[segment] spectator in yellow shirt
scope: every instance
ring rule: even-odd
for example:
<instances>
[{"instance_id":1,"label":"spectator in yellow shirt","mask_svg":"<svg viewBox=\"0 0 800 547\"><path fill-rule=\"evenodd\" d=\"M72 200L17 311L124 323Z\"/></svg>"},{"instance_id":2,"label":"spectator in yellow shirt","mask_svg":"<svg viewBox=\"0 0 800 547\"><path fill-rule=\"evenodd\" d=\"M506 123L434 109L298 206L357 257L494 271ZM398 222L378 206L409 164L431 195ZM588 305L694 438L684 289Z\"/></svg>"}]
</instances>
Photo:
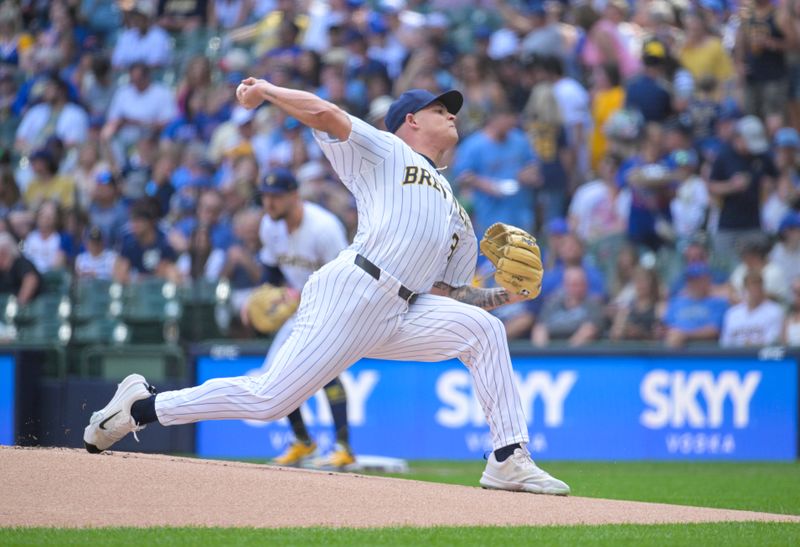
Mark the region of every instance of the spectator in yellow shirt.
<instances>
[{"instance_id":1,"label":"spectator in yellow shirt","mask_svg":"<svg viewBox=\"0 0 800 547\"><path fill-rule=\"evenodd\" d=\"M601 161L605 154L607 146L606 138L603 129L606 122L612 114L623 107L625 100L625 92L621 85L621 77L619 69L616 64L604 64L596 68L593 73L594 79L594 86L592 90L592 106L593 130L590 140L590 154L592 170L597 174Z\"/></svg>"},{"instance_id":2,"label":"spectator in yellow shirt","mask_svg":"<svg viewBox=\"0 0 800 547\"><path fill-rule=\"evenodd\" d=\"M723 85L731 81L734 76L733 63L731 57L725 49L720 38L711 33L707 22L702 12L690 12L685 16L686 36L685 42L679 53L679 60L682 66L691 73L696 82L708 76L712 76Z\"/></svg>"},{"instance_id":3,"label":"spectator in yellow shirt","mask_svg":"<svg viewBox=\"0 0 800 547\"><path fill-rule=\"evenodd\" d=\"M65 210L74 207L75 197L75 184L72 178L58 175L58 161L49 150L40 150L32 155L30 159L34 177L26 189L24 195L24 201L29 209L36 209L43 201L51 199L57 201Z\"/></svg>"}]
</instances>

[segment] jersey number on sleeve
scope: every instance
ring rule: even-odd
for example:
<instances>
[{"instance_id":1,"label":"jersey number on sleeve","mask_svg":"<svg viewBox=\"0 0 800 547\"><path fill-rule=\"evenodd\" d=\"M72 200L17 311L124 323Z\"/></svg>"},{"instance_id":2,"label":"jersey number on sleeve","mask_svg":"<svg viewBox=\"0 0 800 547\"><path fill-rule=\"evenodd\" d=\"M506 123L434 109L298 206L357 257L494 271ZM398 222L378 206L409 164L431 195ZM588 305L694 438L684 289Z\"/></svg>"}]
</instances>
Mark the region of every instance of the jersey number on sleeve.
<instances>
[{"instance_id":1,"label":"jersey number on sleeve","mask_svg":"<svg viewBox=\"0 0 800 547\"><path fill-rule=\"evenodd\" d=\"M452 236L453 241L450 248L450 253L448 254L447 261L449 262L453 255L455 251L459 241L459 237L455 232Z\"/></svg>"}]
</instances>

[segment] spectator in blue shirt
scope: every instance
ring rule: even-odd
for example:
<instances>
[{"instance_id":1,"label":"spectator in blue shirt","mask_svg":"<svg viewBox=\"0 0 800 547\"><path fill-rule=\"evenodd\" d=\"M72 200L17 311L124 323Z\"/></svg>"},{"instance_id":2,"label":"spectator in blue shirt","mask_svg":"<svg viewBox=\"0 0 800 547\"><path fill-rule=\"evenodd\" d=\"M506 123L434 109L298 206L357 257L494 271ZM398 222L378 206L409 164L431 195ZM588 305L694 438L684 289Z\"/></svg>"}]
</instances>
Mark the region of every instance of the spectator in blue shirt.
<instances>
[{"instance_id":1,"label":"spectator in blue shirt","mask_svg":"<svg viewBox=\"0 0 800 547\"><path fill-rule=\"evenodd\" d=\"M577 236L571 232L563 235L556 251L555 264L553 268L545 272L542 287L542 299L561 288L565 269L571 266L583 268L587 279L588 291L592 296L603 298L606 294L603 274L586 260L584 246Z\"/></svg>"},{"instance_id":2,"label":"spectator in blue shirt","mask_svg":"<svg viewBox=\"0 0 800 547\"><path fill-rule=\"evenodd\" d=\"M205 225L209 231L213 249L227 249L233 242L233 232L229 221L222 217L223 203L221 195L215 190L206 190L200 196L197 207L196 216L189 216L176 222L169 234L169 243L177 252L184 252L188 250L190 238L200 224Z\"/></svg>"},{"instance_id":3,"label":"spectator in blue shirt","mask_svg":"<svg viewBox=\"0 0 800 547\"><path fill-rule=\"evenodd\" d=\"M175 262L177 255L167 241L166 236L156 227L156 220L158 216L158 204L146 197L133 205L130 215L129 232L123 236L120 252L114 266L113 279L121 283L128 283L137 278L151 276L160 277L178 283L180 278Z\"/></svg>"},{"instance_id":4,"label":"spectator in blue shirt","mask_svg":"<svg viewBox=\"0 0 800 547\"><path fill-rule=\"evenodd\" d=\"M484 128L467 138L457 149L453 175L462 196L471 194L475 232L480 235L493 223L501 221L517 226L525 230L532 230L534 221L534 188L541 183L535 155L524 132L516 127L517 116L506 107L499 107L490 116Z\"/></svg>"},{"instance_id":5,"label":"spectator in blue shirt","mask_svg":"<svg viewBox=\"0 0 800 547\"><path fill-rule=\"evenodd\" d=\"M688 265L685 272L686 282L685 292L670 298L663 322L666 327L665 344L673 348L680 348L693 341L717 341L728 305L725 299L711 295L711 271L706 264L697 263Z\"/></svg>"},{"instance_id":6,"label":"spectator in blue shirt","mask_svg":"<svg viewBox=\"0 0 800 547\"><path fill-rule=\"evenodd\" d=\"M88 215L90 224L99 228L104 240L112 247L118 243L128 219L127 209L119 195L116 179L110 171L103 171L97 174L91 200L88 206Z\"/></svg>"},{"instance_id":7,"label":"spectator in blue shirt","mask_svg":"<svg viewBox=\"0 0 800 547\"><path fill-rule=\"evenodd\" d=\"M666 46L660 41L654 39L645 42L643 46L642 57L644 68L642 73L630 80L625 91L626 100L625 107L639 110L647 122L664 122L672 113L672 101L666 78L666 68L668 57Z\"/></svg>"}]
</instances>

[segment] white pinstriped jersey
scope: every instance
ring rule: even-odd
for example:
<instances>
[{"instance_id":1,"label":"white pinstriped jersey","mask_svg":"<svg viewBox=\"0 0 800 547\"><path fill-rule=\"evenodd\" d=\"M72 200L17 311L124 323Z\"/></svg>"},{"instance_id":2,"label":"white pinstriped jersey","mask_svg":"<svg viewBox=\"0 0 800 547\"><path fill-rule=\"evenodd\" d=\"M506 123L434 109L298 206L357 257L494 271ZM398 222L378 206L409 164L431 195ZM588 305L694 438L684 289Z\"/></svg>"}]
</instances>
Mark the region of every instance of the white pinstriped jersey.
<instances>
[{"instance_id":1,"label":"white pinstriped jersey","mask_svg":"<svg viewBox=\"0 0 800 547\"><path fill-rule=\"evenodd\" d=\"M397 136L377 129L351 115L352 131L348 140L340 141L323 132L313 132L324 153L343 182L356 198L358 214L358 230L351 248L360 253L415 292L427 292L439 280L455 287L470 284L477 260L477 241L469 218L456 199L449 183L424 156L414 151Z\"/></svg>"},{"instance_id":2,"label":"white pinstriped jersey","mask_svg":"<svg viewBox=\"0 0 800 547\"><path fill-rule=\"evenodd\" d=\"M289 286L297 290L301 290L312 273L337 256L341 250L347 247L347 241L345 228L336 216L320 206L306 201L303 205L303 216L300 226L290 234L284 220L275 221L265 214L262 219L259 231L262 247L260 254L261 262L269 266L276 266L281 270Z\"/></svg>"}]
</instances>

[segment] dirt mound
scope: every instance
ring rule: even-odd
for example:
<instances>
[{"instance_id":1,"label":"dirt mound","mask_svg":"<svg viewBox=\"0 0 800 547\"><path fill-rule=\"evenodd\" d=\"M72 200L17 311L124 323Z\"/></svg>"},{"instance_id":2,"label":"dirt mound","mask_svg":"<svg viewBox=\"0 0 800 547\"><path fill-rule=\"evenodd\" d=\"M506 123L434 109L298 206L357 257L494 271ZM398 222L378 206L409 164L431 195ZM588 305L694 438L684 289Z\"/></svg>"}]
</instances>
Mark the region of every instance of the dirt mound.
<instances>
[{"instance_id":1,"label":"dirt mound","mask_svg":"<svg viewBox=\"0 0 800 547\"><path fill-rule=\"evenodd\" d=\"M262 465L116 452L97 456L73 449L29 449L0 446L0 482L4 491L0 499L0 526L102 527L107 526L236 526L265 527L314 526L358 527L460 525L549 525L734 521L800 521L800 517L751 512L572 497L563 498L483 490L478 488L395 479L281 468Z\"/></svg>"}]
</instances>

